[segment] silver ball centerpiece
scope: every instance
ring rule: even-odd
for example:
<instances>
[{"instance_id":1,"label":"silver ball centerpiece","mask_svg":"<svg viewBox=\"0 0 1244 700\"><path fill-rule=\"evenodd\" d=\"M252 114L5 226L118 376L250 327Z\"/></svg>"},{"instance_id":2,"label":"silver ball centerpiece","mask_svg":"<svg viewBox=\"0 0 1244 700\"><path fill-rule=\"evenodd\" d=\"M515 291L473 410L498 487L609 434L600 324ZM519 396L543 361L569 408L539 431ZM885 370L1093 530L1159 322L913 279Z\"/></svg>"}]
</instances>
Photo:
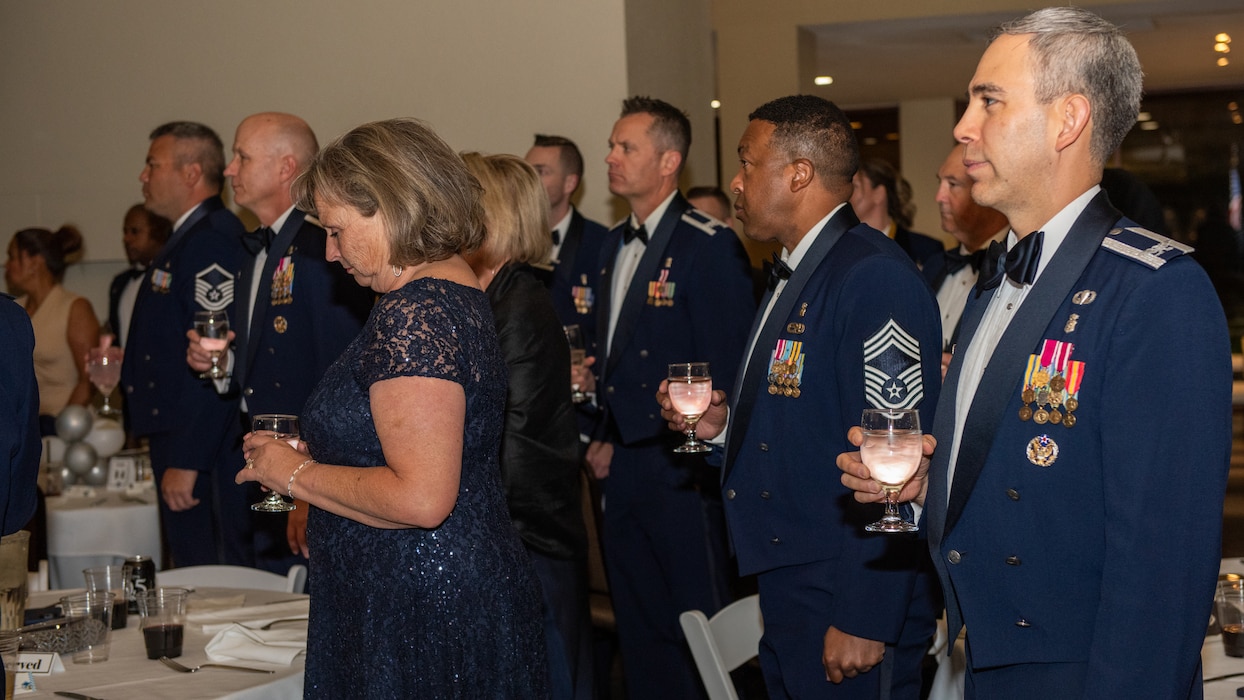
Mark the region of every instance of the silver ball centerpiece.
<instances>
[{"instance_id":1,"label":"silver ball centerpiece","mask_svg":"<svg viewBox=\"0 0 1244 700\"><path fill-rule=\"evenodd\" d=\"M83 439L90 431L93 421L93 417L91 413L86 407L77 405L69 405L63 409L56 419L56 427L57 435L66 442L71 443Z\"/></svg>"}]
</instances>

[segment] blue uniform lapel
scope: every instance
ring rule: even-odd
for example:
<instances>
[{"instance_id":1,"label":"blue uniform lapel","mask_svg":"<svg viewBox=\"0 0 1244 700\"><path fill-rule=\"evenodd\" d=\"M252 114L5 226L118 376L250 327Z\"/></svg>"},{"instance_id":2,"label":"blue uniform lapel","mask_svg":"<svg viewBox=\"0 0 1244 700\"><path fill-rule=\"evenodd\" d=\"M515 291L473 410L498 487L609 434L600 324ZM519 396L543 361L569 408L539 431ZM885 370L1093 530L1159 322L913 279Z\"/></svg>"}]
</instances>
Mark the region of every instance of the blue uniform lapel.
<instances>
[{"instance_id":1,"label":"blue uniform lapel","mask_svg":"<svg viewBox=\"0 0 1244 700\"><path fill-rule=\"evenodd\" d=\"M268 254L259 278L259 286L255 291L254 311L247 317L247 307L249 303L241 304L238 316L244 320L239 326L237 341L238 348L244 356L236 368L240 383L245 380L247 371L253 364L263 332L263 328L254 326L254 319L265 319L271 299L270 285L265 285L263 281L270 281L285 251L289 248L302 225L305 217L303 212L295 208L291 212L268 248ZM239 290L246 294L250 293L252 282L250 278L254 269L252 264L242 270L239 276L241 283Z\"/></svg>"},{"instance_id":2,"label":"blue uniform lapel","mask_svg":"<svg viewBox=\"0 0 1244 700\"><path fill-rule=\"evenodd\" d=\"M963 510L982 469L1007 406L1022 375L1022 368L1045 332L1054 314L1066 299L1112 226L1121 216L1109 203L1103 191L1092 200L1078 219L1005 331L986 367L965 423L944 522L933 535L937 542L952 529ZM963 352L957 352L942 392L943 400L935 420L936 435L949 447L953 435L955 399ZM973 306L971 319L964 318L964 338L973 337L987 305L983 297ZM929 498L945 498L944 491L930 483ZM946 455L933 473L945 475ZM932 514L938 513L940 501L933 501Z\"/></svg>"},{"instance_id":3,"label":"blue uniform lapel","mask_svg":"<svg viewBox=\"0 0 1244 700\"><path fill-rule=\"evenodd\" d=\"M787 281L782 294L771 311L765 326L757 337L757 327L769 298L768 294L758 311L749 338L757 338L746 366L746 372L740 381L736 379L736 393L731 402L730 420L726 446L726 457L722 474L723 484L728 476L740 447L756 398L761 379L767 376L769 355L805 285L846 230L860 223L851 207L843 206L822 228L819 235ZM742 364L737 372L745 372Z\"/></svg>"},{"instance_id":4,"label":"blue uniform lapel","mask_svg":"<svg viewBox=\"0 0 1244 700\"><path fill-rule=\"evenodd\" d=\"M622 355L614 350L625 346L635 330L635 325L645 305L648 292L647 286L643 282L654 278L665 256L666 249L671 241L677 224L688 207L686 200L679 194L675 194L655 230L651 232L646 247L628 287L613 335L607 349L608 357L603 377L608 377L615 368ZM610 272L616 267L617 256L616 247ZM604 318L606 334L608 326L608 314ZM611 288L601 290L611 297ZM604 310L608 312L607 305Z\"/></svg>"}]
</instances>

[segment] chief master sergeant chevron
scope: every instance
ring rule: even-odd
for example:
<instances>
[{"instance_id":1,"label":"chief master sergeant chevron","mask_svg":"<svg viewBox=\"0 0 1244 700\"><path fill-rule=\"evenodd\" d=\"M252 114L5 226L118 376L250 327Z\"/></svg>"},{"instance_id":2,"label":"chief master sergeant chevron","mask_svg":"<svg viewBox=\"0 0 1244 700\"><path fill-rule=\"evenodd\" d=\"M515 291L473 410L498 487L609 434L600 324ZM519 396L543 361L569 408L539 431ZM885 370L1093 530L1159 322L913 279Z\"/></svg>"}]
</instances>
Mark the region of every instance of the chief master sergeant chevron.
<instances>
[{"instance_id":1,"label":"chief master sergeant chevron","mask_svg":"<svg viewBox=\"0 0 1244 700\"><path fill-rule=\"evenodd\" d=\"M1204 271L1186 254L1190 249L1139 227L1115 210L1100 187L1103 165L1135 123L1142 89L1138 55L1116 27L1086 10L1057 6L1004 25L983 56L970 83L970 104L956 128L977 203L1000 210L1011 221L1010 249L992 272L982 266L978 297L969 300L933 427L936 445L926 477L902 494L923 504L930 549L945 591L950 639L966 626L968 698L1201 698L1200 654L1219 567L1222 507L1231 446L1231 377L1228 335L1221 307ZM839 456L842 479L863 501L877 498L856 452Z\"/></svg>"},{"instance_id":2,"label":"chief master sergeant chevron","mask_svg":"<svg viewBox=\"0 0 1244 700\"><path fill-rule=\"evenodd\" d=\"M211 128L194 122L172 122L154 129L141 179L146 208L174 222L173 234L149 267L135 302L122 376L134 435L149 438L152 466L158 481L166 539L176 566L222 563L219 513L209 473L219 466L212 458L230 423L237 420L236 400L219 396L210 381L201 379L185 365L185 332L193 327L196 310L233 311L234 277L246 256L240 240L244 230L238 218L224 206L220 196L223 183L224 157L222 141Z\"/></svg>"}]
</instances>

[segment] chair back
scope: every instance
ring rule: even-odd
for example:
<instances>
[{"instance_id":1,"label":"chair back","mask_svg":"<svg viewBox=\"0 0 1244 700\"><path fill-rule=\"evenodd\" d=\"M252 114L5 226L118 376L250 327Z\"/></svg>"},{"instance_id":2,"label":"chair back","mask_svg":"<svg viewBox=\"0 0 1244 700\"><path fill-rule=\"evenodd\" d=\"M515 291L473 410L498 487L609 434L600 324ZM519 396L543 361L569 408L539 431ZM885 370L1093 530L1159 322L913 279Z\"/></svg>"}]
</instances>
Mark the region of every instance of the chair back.
<instances>
[{"instance_id":1,"label":"chair back","mask_svg":"<svg viewBox=\"0 0 1244 700\"><path fill-rule=\"evenodd\" d=\"M157 576L157 583L162 586L199 586L254 589L295 593L301 593L305 585L307 570L304 565L293 565L287 575L283 576L259 569L230 565L203 565L177 568L159 572Z\"/></svg>"},{"instance_id":2,"label":"chair back","mask_svg":"<svg viewBox=\"0 0 1244 700\"><path fill-rule=\"evenodd\" d=\"M735 602L720 611L709 620L700 610L685 611L680 616L680 623L710 700L739 700L729 673L758 654L763 625L757 595L752 595Z\"/></svg>"}]
</instances>

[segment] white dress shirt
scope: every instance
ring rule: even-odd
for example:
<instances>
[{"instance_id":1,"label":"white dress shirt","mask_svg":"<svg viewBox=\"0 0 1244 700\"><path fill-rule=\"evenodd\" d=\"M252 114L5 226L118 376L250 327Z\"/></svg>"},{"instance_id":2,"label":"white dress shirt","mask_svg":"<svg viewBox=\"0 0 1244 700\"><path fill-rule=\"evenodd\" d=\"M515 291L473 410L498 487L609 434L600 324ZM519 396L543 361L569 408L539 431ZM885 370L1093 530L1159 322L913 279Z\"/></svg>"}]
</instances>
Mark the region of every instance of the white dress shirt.
<instances>
[{"instance_id":1,"label":"white dress shirt","mask_svg":"<svg viewBox=\"0 0 1244 700\"><path fill-rule=\"evenodd\" d=\"M606 347L608 353L613 354L613 336L623 303L640 260L648 247L637 238L627 243L623 244L616 255L610 294L610 314ZM674 190L642 223L648 234L650 243L655 231L678 190ZM628 221L630 225L638 227L639 223L633 212Z\"/></svg>"}]
</instances>

